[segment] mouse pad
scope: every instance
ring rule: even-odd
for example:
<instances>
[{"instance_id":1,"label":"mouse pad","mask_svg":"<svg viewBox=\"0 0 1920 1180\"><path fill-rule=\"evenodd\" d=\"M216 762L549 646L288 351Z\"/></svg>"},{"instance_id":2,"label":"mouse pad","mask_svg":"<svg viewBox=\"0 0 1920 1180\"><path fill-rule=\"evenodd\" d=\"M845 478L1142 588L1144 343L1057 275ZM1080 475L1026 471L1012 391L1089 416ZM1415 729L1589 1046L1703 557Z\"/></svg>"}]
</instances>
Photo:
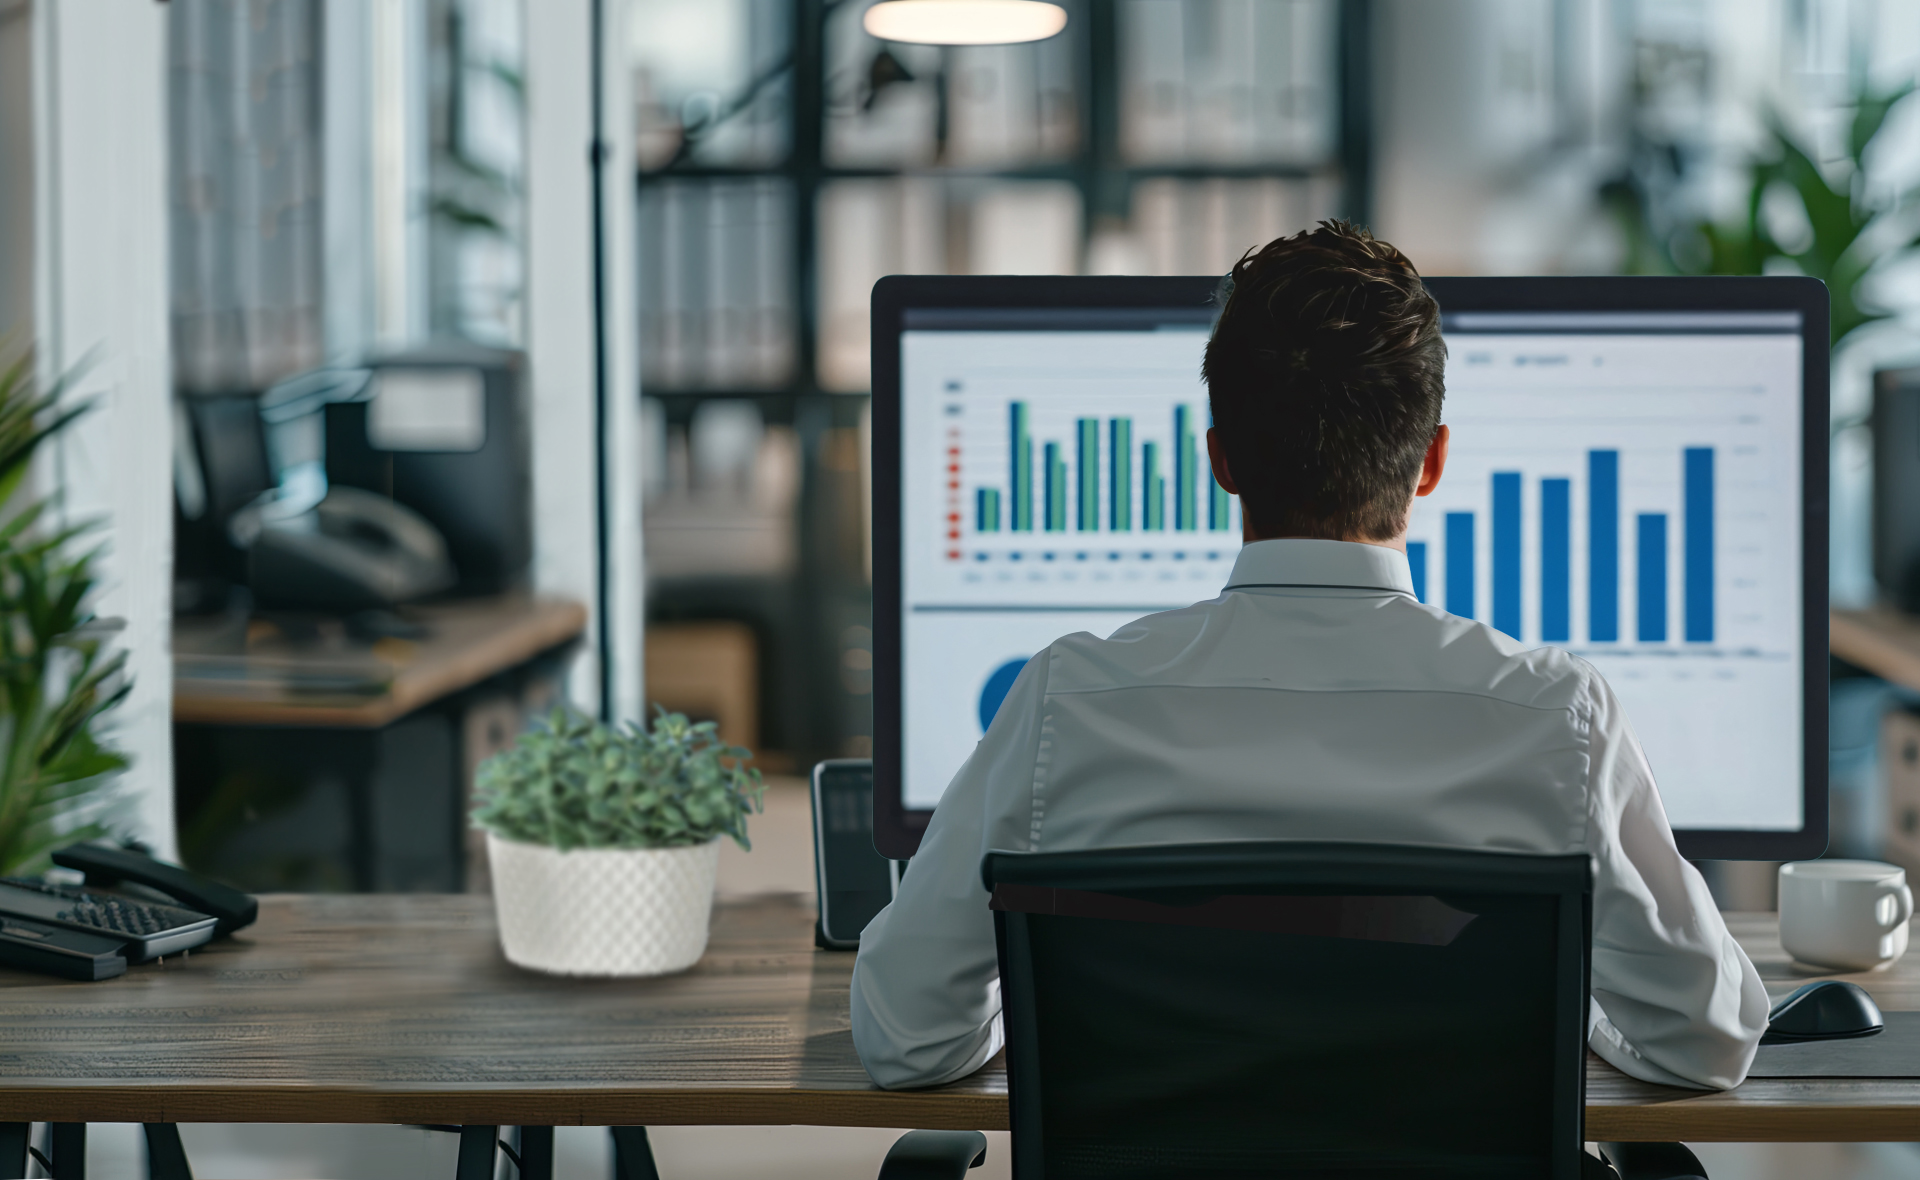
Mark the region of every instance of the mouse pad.
<instances>
[{"instance_id":1,"label":"mouse pad","mask_svg":"<svg viewBox=\"0 0 1920 1180\"><path fill-rule=\"evenodd\" d=\"M1762 1078L1845 1077L1868 1078L1920 1078L1920 1011L1884 1011L1885 1029L1871 1037L1760 1046L1749 1076Z\"/></svg>"}]
</instances>

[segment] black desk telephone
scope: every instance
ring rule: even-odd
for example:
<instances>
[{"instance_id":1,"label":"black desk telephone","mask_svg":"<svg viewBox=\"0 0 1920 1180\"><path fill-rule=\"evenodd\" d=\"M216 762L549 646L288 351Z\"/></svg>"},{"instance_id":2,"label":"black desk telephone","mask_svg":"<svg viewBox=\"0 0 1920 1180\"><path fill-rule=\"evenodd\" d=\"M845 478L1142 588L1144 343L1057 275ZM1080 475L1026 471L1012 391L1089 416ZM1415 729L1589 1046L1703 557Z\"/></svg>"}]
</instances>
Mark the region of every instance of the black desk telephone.
<instances>
[{"instance_id":1,"label":"black desk telephone","mask_svg":"<svg viewBox=\"0 0 1920 1180\"><path fill-rule=\"evenodd\" d=\"M54 864L85 873L84 886L69 886L22 878L0 878L0 966L90 981L123 975L128 965L191 949L252 923L257 918L257 901L247 894L204 879L131 850L102 845L78 844L52 853Z\"/></svg>"}]
</instances>

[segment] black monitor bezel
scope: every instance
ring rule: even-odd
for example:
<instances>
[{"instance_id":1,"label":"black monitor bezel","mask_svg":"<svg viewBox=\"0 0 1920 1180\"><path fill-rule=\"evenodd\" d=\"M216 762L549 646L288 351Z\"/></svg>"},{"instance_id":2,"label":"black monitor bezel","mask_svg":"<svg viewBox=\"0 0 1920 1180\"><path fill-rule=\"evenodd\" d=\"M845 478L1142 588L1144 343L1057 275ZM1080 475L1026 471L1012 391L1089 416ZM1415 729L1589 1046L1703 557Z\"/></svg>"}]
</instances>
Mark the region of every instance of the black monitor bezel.
<instances>
[{"instance_id":1,"label":"black monitor bezel","mask_svg":"<svg viewBox=\"0 0 1920 1180\"><path fill-rule=\"evenodd\" d=\"M1803 559L1803 826L1799 831L1679 829L1674 838L1687 859L1784 860L1819 857L1828 843L1828 578L1829 308L1826 287L1815 279L1793 276L1739 277L1554 276L1550 277L1436 277L1425 280L1445 313L1461 311L1788 311L1800 313L1803 350L1801 539ZM900 861L914 855L932 812L905 809L902 798L901 579L900 337L908 308L1078 309L1207 307L1219 285L1218 277L888 276L872 292L872 472L874 795L874 840L880 854Z\"/></svg>"}]
</instances>

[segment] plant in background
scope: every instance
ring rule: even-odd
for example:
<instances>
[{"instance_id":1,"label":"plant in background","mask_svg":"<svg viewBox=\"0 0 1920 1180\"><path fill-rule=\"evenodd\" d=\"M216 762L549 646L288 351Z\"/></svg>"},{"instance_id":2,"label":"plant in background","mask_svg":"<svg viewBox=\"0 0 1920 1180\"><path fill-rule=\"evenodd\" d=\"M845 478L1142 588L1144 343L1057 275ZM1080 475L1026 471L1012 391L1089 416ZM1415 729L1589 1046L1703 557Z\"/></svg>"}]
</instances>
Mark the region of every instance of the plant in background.
<instances>
[{"instance_id":1,"label":"plant in background","mask_svg":"<svg viewBox=\"0 0 1920 1180\"><path fill-rule=\"evenodd\" d=\"M1627 270L1633 273L1752 275L1798 271L1826 282L1831 299L1831 339L1835 344L1857 327L1886 317L1886 313L1861 306L1860 283L1878 262L1920 244L1906 218L1920 198L1920 186L1895 194L1875 194L1866 183L1864 163L1892 108L1914 90L1911 83L1881 95L1862 89L1855 93L1845 155L1824 167L1786 129L1777 115L1769 119L1766 146L1748 165L1747 192L1741 216L1727 223L1670 214L1654 194L1663 188L1645 167L1603 189L1602 195L1619 218L1628 239ZM1674 144L1649 143L1647 156L1677 174L1683 154Z\"/></svg>"},{"instance_id":2,"label":"plant in background","mask_svg":"<svg viewBox=\"0 0 1920 1180\"><path fill-rule=\"evenodd\" d=\"M658 707L651 731L640 723L614 728L561 708L518 739L514 746L490 758L478 769L473 823L502 839L560 849L654 849L702 845L724 834L748 849L745 816L759 810L764 789L759 772L744 765L752 752L720 742L713 722L694 723Z\"/></svg>"},{"instance_id":3,"label":"plant in background","mask_svg":"<svg viewBox=\"0 0 1920 1180\"><path fill-rule=\"evenodd\" d=\"M94 732L96 722L126 696L125 653L109 651L108 628L93 616L89 601L96 586L92 550L75 551L74 542L88 527L47 528L47 501L20 496L32 456L42 444L88 410L89 405L57 408L67 382L36 393L29 359L24 355L0 370L0 876L44 869L53 848L106 834L97 820L109 776L128 766L126 758L102 744Z\"/></svg>"}]
</instances>

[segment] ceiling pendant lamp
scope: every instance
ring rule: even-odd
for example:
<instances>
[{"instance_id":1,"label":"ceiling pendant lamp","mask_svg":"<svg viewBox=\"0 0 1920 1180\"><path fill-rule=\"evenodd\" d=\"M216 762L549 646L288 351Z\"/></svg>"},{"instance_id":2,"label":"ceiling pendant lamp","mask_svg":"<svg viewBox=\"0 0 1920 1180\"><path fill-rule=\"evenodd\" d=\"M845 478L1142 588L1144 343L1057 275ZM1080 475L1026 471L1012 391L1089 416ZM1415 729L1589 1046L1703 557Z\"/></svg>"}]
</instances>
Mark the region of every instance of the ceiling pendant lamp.
<instances>
[{"instance_id":1,"label":"ceiling pendant lamp","mask_svg":"<svg viewBox=\"0 0 1920 1180\"><path fill-rule=\"evenodd\" d=\"M887 0L868 8L862 22L868 34L885 41L943 45L986 45L1039 41L1056 35L1067 25L1067 12L1059 5L1038 0Z\"/></svg>"}]
</instances>

